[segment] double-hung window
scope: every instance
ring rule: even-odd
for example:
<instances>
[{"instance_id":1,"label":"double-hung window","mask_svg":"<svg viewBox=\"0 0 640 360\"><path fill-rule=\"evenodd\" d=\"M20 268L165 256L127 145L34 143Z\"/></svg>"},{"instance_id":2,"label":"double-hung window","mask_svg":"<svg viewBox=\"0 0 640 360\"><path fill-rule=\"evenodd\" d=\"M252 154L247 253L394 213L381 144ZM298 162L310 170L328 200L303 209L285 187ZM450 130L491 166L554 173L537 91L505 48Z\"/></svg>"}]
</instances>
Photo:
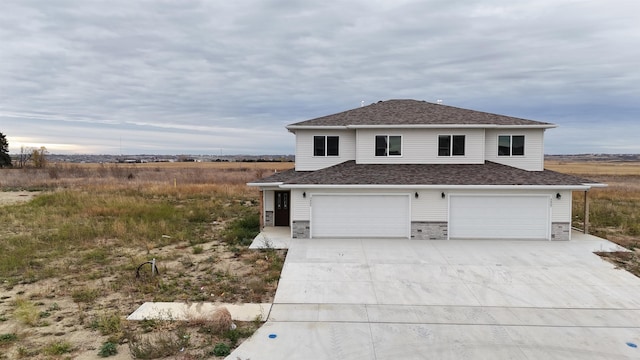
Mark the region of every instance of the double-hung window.
<instances>
[{"instance_id":1,"label":"double-hung window","mask_svg":"<svg viewBox=\"0 0 640 360\"><path fill-rule=\"evenodd\" d=\"M402 136L396 135L377 135L375 138L375 156L402 156Z\"/></svg>"},{"instance_id":2,"label":"double-hung window","mask_svg":"<svg viewBox=\"0 0 640 360\"><path fill-rule=\"evenodd\" d=\"M314 136L314 156L339 156L339 136Z\"/></svg>"},{"instance_id":3,"label":"double-hung window","mask_svg":"<svg viewBox=\"0 0 640 360\"><path fill-rule=\"evenodd\" d=\"M438 156L465 156L465 135L438 135Z\"/></svg>"},{"instance_id":4,"label":"double-hung window","mask_svg":"<svg viewBox=\"0 0 640 360\"><path fill-rule=\"evenodd\" d=\"M524 135L498 135L498 156L520 156L524 155L525 139Z\"/></svg>"}]
</instances>

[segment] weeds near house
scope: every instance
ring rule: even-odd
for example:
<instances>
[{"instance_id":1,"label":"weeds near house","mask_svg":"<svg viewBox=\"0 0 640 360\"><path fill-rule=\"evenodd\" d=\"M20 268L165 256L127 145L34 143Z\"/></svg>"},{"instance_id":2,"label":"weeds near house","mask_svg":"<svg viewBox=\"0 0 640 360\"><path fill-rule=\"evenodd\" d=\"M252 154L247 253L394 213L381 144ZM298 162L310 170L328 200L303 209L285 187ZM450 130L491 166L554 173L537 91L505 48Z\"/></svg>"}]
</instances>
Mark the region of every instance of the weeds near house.
<instances>
[{"instance_id":1,"label":"weeds near house","mask_svg":"<svg viewBox=\"0 0 640 360\"><path fill-rule=\"evenodd\" d=\"M17 334L13 333L8 333L4 334L1 334L0 337L0 348L8 344L10 344L18 340L18 338Z\"/></svg>"},{"instance_id":2,"label":"weeds near house","mask_svg":"<svg viewBox=\"0 0 640 360\"><path fill-rule=\"evenodd\" d=\"M72 299L77 303L93 303L100 295L99 289L88 288L84 287L79 289L74 290L71 294Z\"/></svg>"},{"instance_id":3,"label":"weeds near house","mask_svg":"<svg viewBox=\"0 0 640 360\"><path fill-rule=\"evenodd\" d=\"M556 171L568 173L608 184L606 188L593 189L588 192L590 233L610 240L628 249L637 251L640 246L640 166L636 163L591 163L587 162L571 163L546 162L547 167ZM640 257L637 252L627 253L598 253L602 257L640 277ZM584 228L584 192L575 192L573 196L573 227Z\"/></svg>"},{"instance_id":4,"label":"weeds near house","mask_svg":"<svg viewBox=\"0 0 640 360\"><path fill-rule=\"evenodd\" d=\"M55 341L48 344L43 348L42 352L46 355L62 355L73 351L73 347L69 342L65 341Z\"/></svg>"},{"instance_id":5,"label":"weeds near house","mask_svg":"<svg viewBox=\"0 0 640 360\"><path fill-rule=\"evenodd\" d=\"M122 328L121 319L119 315L115 313L102 313L93 320L91 324L91 328L99 331L103 335L115 335L119 339L122 335Z\"/></svg>"},{"instance_id":6,"label":"weeds near house","mask_svg":"<svg viewBox=\"0 0 640 360\"><path fill-rule=\"evenodd\" d=\"M134 335L129 337L128 342L129 349L132 356L137 359L153 359L175 355L182 349L183 350L188 346L190 337L183 329L178 329L175 333L169 332L163 332L144 335Z\"/></svg>"},{"instance_id":7,"label":"weeds near house","mask_svg":"<svg viewBox=\"0 0 640 360\"><path fill-rule=\"evenodd\" d=\"M40 319L39 312L36 306L30 301L22 298L15 299L15 307L14 314L15 318L23 324L30 326L37 326Z\"/></svg>"},{"instance_id":8,"label":"weeds near house","mask_svg":"<svg viewBox=\"0 0 640 360\"><path fill-rule=\"evenodd\" d=\"M130 352L144 358L158 355L205 358L213 345L222 342L233 348L257 329L260 323L238 323L237 330L212 333L207 323L187 322L177 327L175 322L152 320L140 322L125 321L120 315L130 311L145 301L269 302L273 297L279 275L275 270L283 261L285 252L279 250L268 253L249 251L246 245L256 235L258 226L257 190L246 187L245 182L256 180L258 165L271 166L279 164L224 164L219 168L195 168L193 164L167 164L148 166L141 164L134 166L112 165L56 165L55 172L31 169L3 171L2 189L46 190L28 203L0 206L0 284L9 294L0 319L6 330L19 323L30 326L28 336L5 334L0 340L0 352L22 357L66 358L71 353L109 354L123 340L129 341ZM68 342L49 341L72 334L101 338L102 347L88 349ZM158 261L160 276L152 276L147 266L138 279L135 275L137 266L154 258ZM36 345L28 339L36 337L46 346ZM226 243L224 234L228 234L235 244Z\"/></svg>"},{"instance_id":9,"label":"weeds near house","mask_svg":"<svg viewBox=\"0 0 640 360\"><path fill-rule=\"evenodd\" d=\"M117 350L117 344L116 344L112 342L105 342L100 348L98 354L98 356L103 357L107 357L117 355L118 351Z\"/></svg>"},{"instance_id":10,"label":"weeds near house","mask_svg":"<svg viewBox=\"0 0 640 360\"><path fill-rule=\"evenodd\" d=\"M210 354L216 356L226 356L230 354L230 348L227 344L223 343L219 343L215 345Z\"/></svg>"},{"instance_id":11,"label":"weeds near house","mask_svg":"<svg viewBox=\"0 0 640 360\"><path fill-rule=\"evenodd\" d=\"M235 245L242 245L246 246L250 245L253 239L258 235L260 227L260 222L258 214L253 213L232 221L225 230L223 234L224 239L228 244Z\"/></svg>"},{"instance_id":12,"label":"weeds near house","mask_svg":"<svg viewBox=\"0 0 640 360\"><path fill-rule=\"evenodd\" d=\"M192 250L194 255L200 254L204 251L202 246L194 245L196 246L193 246Z\"/></svg>"}]
</instances>

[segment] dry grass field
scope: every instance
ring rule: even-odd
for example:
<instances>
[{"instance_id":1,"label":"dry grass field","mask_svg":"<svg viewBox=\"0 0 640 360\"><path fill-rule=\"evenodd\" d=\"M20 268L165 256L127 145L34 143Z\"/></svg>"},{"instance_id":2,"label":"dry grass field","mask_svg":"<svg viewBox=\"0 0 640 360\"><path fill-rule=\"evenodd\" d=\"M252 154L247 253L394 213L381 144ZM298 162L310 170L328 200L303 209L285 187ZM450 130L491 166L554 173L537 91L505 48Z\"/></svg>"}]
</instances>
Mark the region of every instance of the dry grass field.
<instances>
[{"instance_id":1,"label":"dry grass field","mask_svg":"<svg viewBox=\"0 0 640 360\"><path fill-rule=\"evenodd\" d=\"M633 251L632 253L600 254L619 266L623 267L640 277L640 163L636 162L569 162L545 161L545 168L552 170L575 175L608 184L606 188L593 189L589 191L590 227L590 233L607 239L617 243ZM584 202L583 193L575 192L573 202L574 226L582 228L583 224Z\"/></svg>"},{"instance_id":2,"label":"dry grass field","mask_svg":"<svg viewBox=\"0 0 640 360\"><path fill-rule=\"evenodd\" d=\"M244 184L272 172L292 167L292 163L161 163L157 164L52 164L43 169L4 169L0 171L0 276L0 359L28 358L45 359L114 357L124 359L135 358L180 358L187 359L214 358L252 334L260 323L239 323L235 330L221 330L214 319L195 319L185 322L154 321L130 322L124 319L145 301L228 302L232 303L271 302L276 289L285 253L271 249L251 252L246 248L258 229L258 192ZM156 258L160 276L151 276L148 266L136 277L138 265Z\"/></svg>"}]
</instances>

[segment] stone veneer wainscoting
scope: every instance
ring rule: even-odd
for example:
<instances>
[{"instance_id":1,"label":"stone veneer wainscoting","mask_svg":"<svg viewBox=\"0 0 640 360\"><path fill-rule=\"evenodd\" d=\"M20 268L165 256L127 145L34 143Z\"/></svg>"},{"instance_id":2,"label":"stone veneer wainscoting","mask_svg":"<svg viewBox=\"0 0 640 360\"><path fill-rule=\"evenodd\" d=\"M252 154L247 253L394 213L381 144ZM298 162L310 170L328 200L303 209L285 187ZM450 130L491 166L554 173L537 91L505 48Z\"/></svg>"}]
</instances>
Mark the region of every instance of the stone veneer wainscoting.
<instances>
[{"instance_id":1,"label":"stone veneer wainscoting","mask_svg":"<svg viewBox=\"0 0 640 360\"><path fill-rule=\"evenodd\" d=\"M448 235L448 222L411 222L411 238L418 240L446 240Z\"/></svg>"}]
</instances>

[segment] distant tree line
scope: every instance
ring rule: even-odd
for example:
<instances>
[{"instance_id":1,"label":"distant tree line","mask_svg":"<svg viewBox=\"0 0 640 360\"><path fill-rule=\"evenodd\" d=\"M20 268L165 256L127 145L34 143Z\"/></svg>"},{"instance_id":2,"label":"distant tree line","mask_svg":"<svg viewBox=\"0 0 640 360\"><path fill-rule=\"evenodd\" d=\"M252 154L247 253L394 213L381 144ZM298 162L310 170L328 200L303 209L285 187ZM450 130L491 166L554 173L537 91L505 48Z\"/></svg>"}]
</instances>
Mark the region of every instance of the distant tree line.
<instances>
[{"instance_id":1,"label":"distant tree line","mask_svg":"<svg viewBox=\"0 0 640 360\"><path fill-rule=\"evenodd\" d=\"M13 160L9 154L9 144L4 134L0 132L0 168L6 168L15 166L21 168L32 166L38 168L44 168L47 164L47 155L49 154L46 147L35 148L29 147L21 146L20 152Z\"/></svg>"},{"instance_id":2,"label":"distant tree line","mask_svg":"<svg viewBox=\"0 0 640 360\"><path fill-rule=\"evenodd\" d=\"M12 166L12 162L11 158L9 154L9 145L5 135L4 134L0 132L0 168L10 167Z\"/></svg>"}]
</instances>

